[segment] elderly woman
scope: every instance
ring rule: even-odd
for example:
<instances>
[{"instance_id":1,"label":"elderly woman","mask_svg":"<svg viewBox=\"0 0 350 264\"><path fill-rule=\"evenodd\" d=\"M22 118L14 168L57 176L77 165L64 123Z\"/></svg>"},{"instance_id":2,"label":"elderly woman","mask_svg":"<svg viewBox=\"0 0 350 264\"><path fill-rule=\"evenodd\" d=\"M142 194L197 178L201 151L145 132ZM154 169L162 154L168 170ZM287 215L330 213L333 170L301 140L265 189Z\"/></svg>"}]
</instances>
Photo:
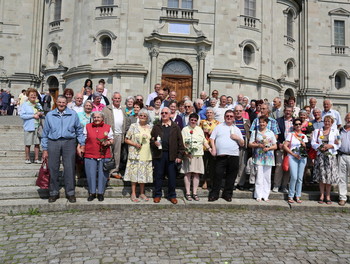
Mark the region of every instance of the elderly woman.
<instances>
[{"instance_id":1,"label":"elderly woman","mask_svg":"<svg viewBox=\"0 0 350 264\"><path fill-rule=\"evenodd\" d=\"M23 122L24 133L25 155L25 164L31 164L30 157L30 149L31 145L34 145L34 163L42 163L39 159L39 149L40 141L38 133L38 129L40 125L40 118L42 118L44 114L41 106L37 99L37 91L33 88L29 88L26 93L28 100L22 104L20 117L23 119L24 123Z\"/></svg>"},{"instance_id":2,"label":"elderly woman","mask_svg":"<svg viewBox=\"0 0 350 264\"><path fill-rule=\"evenodd\" d=\"M315 160L314 167L313 175L314 181L319 182L320 194L319 203L323 204L325 199L326 204L332 204L331 197L330 198L331 186L333 184L338 184L339 179L338 175L337 152L340 146L339 137L339 133L337 129L332 127L334 122L334 118L327 114L324 118L324 127L313 131L311 144L313 149L317 150L317 156ZM326 193L326 198L324 198L324 193Z\"/></svg>"},{"instance_id":3,"label":"elderly woman","mask_svg":"<svg viewBox=\"0 0 350 264\"><path fill-rule=\"evenodd\" d=\"M189 116L189 124L181 131L186 150L185 151L186 156L183 161L181 172L185 174L184 180L186 192L185 198L189 201L191 201L193 197L194 201L199 201L199 198L197 194L197 190L199 185L199 175L204 173L204 167L203 158L202 158L204 154L203 150L203 146L210 151L211 149L204 135L203 131L197 124L199 117L197 113L191 113ZM191 177L193 182L192 197L190 192L191 182Z\"/></svg>"},{"instance_id":4,"label":"elderly woman","mask_svg":"<svg viewBox=\"0 0 350 264\"><path fill-rule=\"evenodd\" d=\"M271 185L271 174L272 166L275 166L274 150L277 149L276 138L274 134L271 130L267 129L267 125L269 121L268 117L261 116L259 119L259 130L255 130L252 132L248 146L254 149L253 152L253 162L257 168L257 172L255 185L254 198L256 198L256 201L260 202L262 199L267 202L269 201L269 197Z\"/></svg>"},{"instance_id":5,"label":"elderly woman","mask_svg":"<svg viewBox=\"0 0 350 264\"><path fill-rule=\"evenodd\" d=\"M84 127L86 126L86 124L91 123L91 115L93 107L93 103L89 100L88 100L84 102L83 107L84 111L78 113L79 120L83 128Z\"/></svg>"},{"instance_id":6,"label":"elderly woman","mask_svg":"<svg viewBox=\"0 0 350 264\"><path fill-rule=\"evenodd\" d=\"M139 122L131 124L125 138L125 143L129 145L129 153L124 177L124 181L131 181L131 202L137 202L141 201L137 198L136 191L136 186L138 182L140 186L140 193L139 198L147 202L149 199L145 194L145 183L152 183L153 181L152 159L150 147L151 129L151 125L148 124L148 112L146 109L142 109L138 114Z\"/></svg>"},{"instance_id":7,"label":"elderly woman","mask_svg":"<svg viewBox=\"0 0 350 264\"><path fill-rule=\"evenodd\" d=\"M74 104L73 99L74 95L74 91L70 88L66 88L66 90L65 88L63 94L67 99L67 107L71 109L73 108Z\"/></svg>"},{"instance_id":8,"label":"elderly woman","mask_svg":"<svg viewBox=\"0 0 350 264\"><path fill-rule=\"evenodd\" d=\"M214 176L215 169L215 161L209 150L210 149L205 148L204 151L204 157L203 155L204 165L205 171L203 179L203 183L202 188L207 190L208 186L208 182L212 181ZM208 144L210 144L210 136L215 127L219 124L219 121L215 120L214 118L215 116L214 111L212 107L208 107L206 110L206 117L208 117L204 120L201 120L200 125L203 131Z\"/></svg>"},{"instance_id":9,"label":"elderly woman","mask_svg":"<svg viewBox=\"0 0 350 264\"><path fill-rule=\"evenodd\" d=\"M125 101L125 111L127 116L131 116L135 115L133 106L135 101L135 98L132 96L128 96Z\"/></svg>"},{"instance_id":10,"label":"elderly woman","mask_svg":"<svg viewBox=\"0 0 350 264\"><path fill-rule=\"evenodd\" d=\"M113 132L110 125L104 123L104 113L96 111L91 114L93 122L88 124L84 127L84 134L86 139L85 146L84 161L85 169L85 173L87 178L88 184L89 195L87 199L89 201L93 201L96 197L96 190L97 192L97 197L99 201L104 201L104 194L109 172L103 169L103 164L111 160L111 146L113 143ZM98 180L97 187L96 182L97 178Z\"/></svg>"},{"instance_id":11,"label":"elderly woman","mask_svg":"<svg viewBox=\"0 0 350 264\"><path fill-rule=\"evenodd\" d=\"M302 123L301 119L298 118L293 121L293 127L294 129L292 133L288 133L286 140L283 146L284 151L287 152L289 159L290 176L288 202L290 203L294 203L294 195L297 203L301 203L301 194L303 178L305 168L307 161L307 157L306 144L308 140L307 136L303 134L301 129Z\"/></svg>"},{"instance_id":12,"label":"elderly woman","mask_svg":"<svg viewBox=\"0 0 350 264\"><path fill-rule=\"evenodd\" d=\"M101 103L102 95L101 93L97 92L96 92L92 94L92 100L93 98L92 104L93 102L93 107L92 112L96 112L97 111L101 112L106 105Z\"/></svg>"},{"instance_id":13,"label":"elderly woman","mask_svg":"<svg viewBox=\"0 0 350 264\"><path fill-rule=\"evenodd\" d=\"M149 118L149 123L153 123L154 124L160 120L161 108L162 101L160 97L156 97L152 100L154 101L154 106L153 110L149 110L148 114Z\"/></svg>"},{"instance_id":14,"label":"elderly woman","mask_svg":"<svg viewBox=\"0 0 350 264\"><path fill-rule=\"evenodd\" d=\"M178 113L177 108L177 102L175 101L170 101L169 106L170 112L170 116L171 120L177 124L180 128L182 131L183 125L182 119L181 117Z\"/></svg>"},{"instance_id":15,"label":"elderly woman","mask_svg":"<svg viewBox=\"0 0 350 264\"><path fill-rule=\"evenodd\" d=\"M134 115L129 116L130 122L131 124L139 122L139 120L138 115L141 109L143 109L143 103L139 101L136 101L133 103L133 107Z\"/></svg>"}]
</instances>

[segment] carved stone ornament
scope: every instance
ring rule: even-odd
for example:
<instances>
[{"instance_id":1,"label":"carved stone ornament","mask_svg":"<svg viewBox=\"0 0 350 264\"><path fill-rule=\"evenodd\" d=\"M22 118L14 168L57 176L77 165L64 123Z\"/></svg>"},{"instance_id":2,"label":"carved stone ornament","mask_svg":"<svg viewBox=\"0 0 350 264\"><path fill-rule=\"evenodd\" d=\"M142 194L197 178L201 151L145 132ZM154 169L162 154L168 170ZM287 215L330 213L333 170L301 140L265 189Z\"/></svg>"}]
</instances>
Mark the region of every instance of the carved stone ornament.
<instances>
[{"instance_id":1,"label":"carved stone ornament","mask_svg":"<svg viewBox=\"0 0 350 264\"><path fill-rule=\"evenodd\" d=\"M149 50L150 56L153 57L158 57L159 53L159 47L157 46L152 46Z\"/></svg>"},{"instance_id":2,"label":"carved stone ornament","mask_svg":"<svg viewBox=\"0 0 350 264\"><path fill-rule=\"evenodd\" d=\"M206 53L205 49L201 49L199 50L197 55L199 60L204 60L206 58L207 52Z\"/></svg>"}]
</instances>

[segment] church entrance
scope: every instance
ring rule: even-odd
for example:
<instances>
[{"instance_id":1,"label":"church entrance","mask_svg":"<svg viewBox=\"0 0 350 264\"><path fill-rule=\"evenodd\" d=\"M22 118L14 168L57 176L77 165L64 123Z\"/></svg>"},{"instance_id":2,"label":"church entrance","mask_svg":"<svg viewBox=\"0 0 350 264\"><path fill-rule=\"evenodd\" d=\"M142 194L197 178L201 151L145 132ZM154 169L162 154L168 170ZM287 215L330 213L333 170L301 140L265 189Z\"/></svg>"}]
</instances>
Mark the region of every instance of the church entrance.
<instances>
[{"instance_id":1,"label":"church entrance","mask_svg":"<svg viewBox=\"0 0 350 264\"><path fill-rule=\"evenodd\" d=\"M164 65L162 73L162 80L161 84L162 88L167 87L172 91L173 90L177 92L177 96L176 100L179 101L185 96L189 96L192 100L192 95L193 73L191 68L189 64L182 60L171 60Z\"/></svg>"}]
</instances>

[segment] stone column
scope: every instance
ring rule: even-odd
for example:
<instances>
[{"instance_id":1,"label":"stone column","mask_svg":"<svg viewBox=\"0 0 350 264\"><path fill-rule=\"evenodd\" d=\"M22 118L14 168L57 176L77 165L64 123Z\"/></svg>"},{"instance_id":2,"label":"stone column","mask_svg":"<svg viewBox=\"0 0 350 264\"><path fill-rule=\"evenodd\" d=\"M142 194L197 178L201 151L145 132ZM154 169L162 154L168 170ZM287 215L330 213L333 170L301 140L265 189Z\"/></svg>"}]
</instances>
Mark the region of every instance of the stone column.
<instances>
[{"instance_id":1,"label":"stone column","mask_svg":"<svg viewBox=\"0 0 350 264\"><path fill-rule=\"evenodd\" d=\"M206 54L205 48L200 48L200 49L197 54L198 60L199 60L198 73L198 83L197 96L199 96L199 93L204 90L204 64L207 53Z\"/></svg>"},{"instance_id":2,"label":"stone column","mask_svg":"<svg viewBox=\"0 0 350 264\"><path fill-rule=\"evenodd\" d=\"M149 50L149 51L151 58L151 75L150 73L151 80L150 87L149 91L151 92L153 88L156 83L160 82L161 81L157 81L157 58L159 54L159 46L157 45L153 45Z\"/></svg>"}]
</instances>

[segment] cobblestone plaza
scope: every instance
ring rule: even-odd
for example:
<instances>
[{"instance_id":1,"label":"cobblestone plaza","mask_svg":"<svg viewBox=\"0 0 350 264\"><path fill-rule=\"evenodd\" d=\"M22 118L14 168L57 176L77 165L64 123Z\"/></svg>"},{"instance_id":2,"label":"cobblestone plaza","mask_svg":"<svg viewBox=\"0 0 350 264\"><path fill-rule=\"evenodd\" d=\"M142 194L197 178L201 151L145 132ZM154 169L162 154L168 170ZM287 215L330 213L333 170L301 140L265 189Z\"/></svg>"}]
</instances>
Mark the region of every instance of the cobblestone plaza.
<instances>
[{"instance_id":1,"label":"cobblestone plaza","mask_svg":"<svg viewBox=\"0 0 350 264\"><path fill-rule=\"evenodd\" d=\"M81 212L77 211L31 215L0 215L0 263L83 263L87 264L110 263L350 263L350 240L348 235L350 215L345 213L286 212L269 210L259 210L255 211L228 209L187 209L174 207L174 209L120 210Z\"/></svg>"}]
</instances>

